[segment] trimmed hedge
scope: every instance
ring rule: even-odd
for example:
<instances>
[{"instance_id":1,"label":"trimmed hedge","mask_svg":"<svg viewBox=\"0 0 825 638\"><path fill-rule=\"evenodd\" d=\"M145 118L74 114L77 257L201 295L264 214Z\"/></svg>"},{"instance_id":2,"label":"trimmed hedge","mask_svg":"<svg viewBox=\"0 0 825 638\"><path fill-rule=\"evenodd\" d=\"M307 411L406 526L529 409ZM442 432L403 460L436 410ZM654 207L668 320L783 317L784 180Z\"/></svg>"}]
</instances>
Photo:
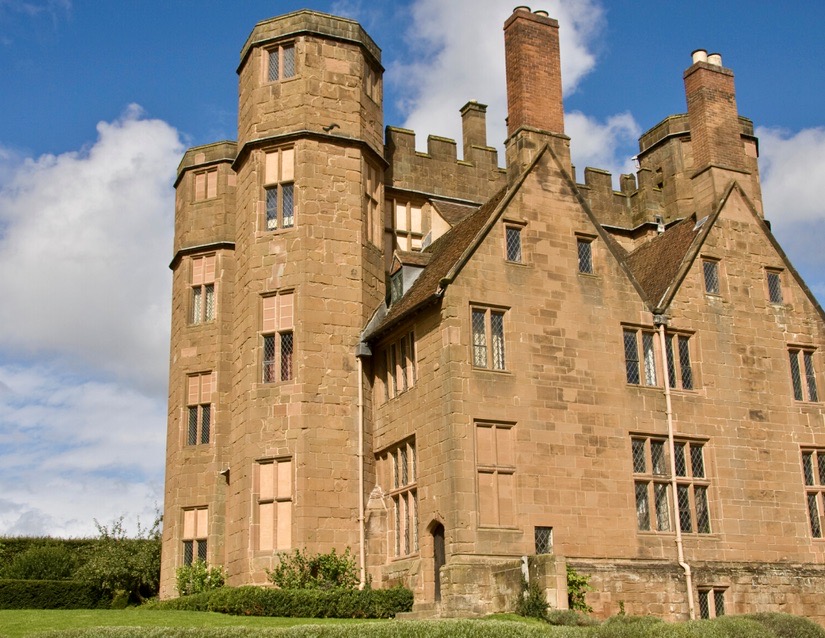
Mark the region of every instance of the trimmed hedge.
<instances>
[{"instance_id":1,"label":"trimmed hedge","mask_svg":"<svg viewBox=\"0 0 825 638\"><path fill-rule=\"evenodd\" d=\"M104 609L109 607L111 603L111 597L99 588L84 583L73 581L29 580L0 579L0 609Z\"/></svg>"},{"instance_id":2,"label":"trimmed hedge","mask_svg":"<svg viewBox=\"0 0 825 638\"><path fill-rule=\"evenodd\" d=\"M413 602L413 593L405 588L351 590L347 589L315 590L265 588L253 586L228 587L158 603L159 608L195 611L210 611L233 615L316 618L391 618L400 612L411 611Z\"/></svg>"}]
</instances>

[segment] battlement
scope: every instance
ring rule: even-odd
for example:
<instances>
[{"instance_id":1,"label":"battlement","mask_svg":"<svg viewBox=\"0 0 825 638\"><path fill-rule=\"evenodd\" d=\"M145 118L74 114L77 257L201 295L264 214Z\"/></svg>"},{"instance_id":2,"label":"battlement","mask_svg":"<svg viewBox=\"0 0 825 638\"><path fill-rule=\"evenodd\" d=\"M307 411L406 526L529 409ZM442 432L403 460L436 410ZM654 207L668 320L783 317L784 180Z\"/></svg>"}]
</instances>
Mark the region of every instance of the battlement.
<instances>
[{"instance_id":1,"label":"battlement","mask_svg":"<svg viewBox=\"0 0 825 638\"><path fill-rule=\"evenodd\" d=\"M663 141L670 138L686 136L690 136L690 125L687 113L669 116L644 133L639 139L639 147L640 153L644 153ZM745 137L754 137L754 130L753 123L748 117L738 116L740 131L741 135Z\"/></svg>"},{"instance_id":2,"label":"battlement","mask_svg":"<svg viewBox=\"0 0 825 638\"><path fill-rule=\"evenodd\" d=\"M486 200L506 182L506 171L498 166L498 154L495 148L486 145L486 106L471 100L461 110L463 129L463 141L464 159L458 160L456 139L428 135L426 153L416 151L416 134L412 130L388 126L385 135L385 157L389 165L385 175L386 187L422 192L437 196L479 202Z\"/></svg>"}]
</instances>

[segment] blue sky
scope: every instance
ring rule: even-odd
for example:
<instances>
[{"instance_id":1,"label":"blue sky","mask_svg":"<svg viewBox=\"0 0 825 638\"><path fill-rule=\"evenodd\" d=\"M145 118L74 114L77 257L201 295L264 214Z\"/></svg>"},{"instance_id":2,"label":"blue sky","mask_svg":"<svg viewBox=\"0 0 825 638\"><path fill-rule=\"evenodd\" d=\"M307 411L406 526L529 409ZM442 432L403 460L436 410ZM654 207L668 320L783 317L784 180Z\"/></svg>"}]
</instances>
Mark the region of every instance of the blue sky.
<instances>
[{"instance_id":1,"label":"blue sky","mask_svg":"<svg viewBox=\"0 0 825 638\"><path fill-rule=\"evenodd\" d=\"M517 2L496 0L316 1L173 2L163 1L0 0L0 273L0 534L90 535L94 517L103 522L124 514L132 530L137 516L147 523L162 502L173 218L175 169L185 147L235 137L237 64L241 47L256 21L302 7L359 19L382 49L385 73L385 123L415 129L422 148L428 134L459 138L459 109L470 98L488 104L488 141L502 147L505 110L501 25ZM566 120L575 165L629 172L639 134L665 117L685 110L682 76L696 47L718 52L735 74L739 111L757 125L766 215L791 259L821 301L825 298L825 49L819 26L825 22L825 3L779 3L766 0L667 2L648 0L548 0L531 8L548 10L561 24Z\"/></svg>"}]
</instances>

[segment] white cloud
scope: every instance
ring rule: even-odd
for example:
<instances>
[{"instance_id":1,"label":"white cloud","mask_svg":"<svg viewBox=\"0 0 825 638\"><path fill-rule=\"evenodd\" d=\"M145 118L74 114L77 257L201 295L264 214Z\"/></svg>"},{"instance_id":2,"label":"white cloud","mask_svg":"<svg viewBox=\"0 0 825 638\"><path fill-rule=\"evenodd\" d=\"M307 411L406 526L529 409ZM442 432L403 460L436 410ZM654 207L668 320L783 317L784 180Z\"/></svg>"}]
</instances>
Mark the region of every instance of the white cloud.
<instances>
[{"instance_id":1,"label":"white cloud","mask_svg":"<svg viewBox=\"0 0 825 638\"><path fill-rule=\"evenodd\" d=\"M760 168L766 214L776 223L820 219L825 219L825 127L811 128L792 133L782 129L761 127L755 131L760 141Z\"/></svg>"},{"instance_id":2,"label":"white cloud","mask_svg":"<svg viewBox=\"0 0 825 638\"><path fill-rule=\"evenodd\" d=\"M0 270L8 275L0 279L0 325L0 349L18 356L37 356L44 360L61 359L126 380L145 390L159 391L165 388L168 348L170 275L167 266L171 256L174 206L174 195L171 185L183 149L176 131L164 122L142 118L139 108L132 106L118 122L97 124L99 137L93 145L82 151L25 161L0 188Z\"/></svg>"},{"instance_id":3,"label":"white cloud","mask_svg":"<svg viewBox=\"0 0 825 638\"><path fill-rule=\"evenodd\" d=\"M407 116L404 126L417 132L417 146L424 149L427 135L432 134L461 140L460 108L469 100L473 99L488 105L488 144L499 147L506 137L505 118L507 114L504 64L503 25L515 4L501 0L419 0L411 6L412 20L405 36L411 48L412 61L389 67L386 77L406 99L399 107ZM573 92L580 81L595 65L595 57L589 48L603 23L603 12L596 0L579 0L575 2L547 2L545 7L560 23L560 29L563 90L568 94Z\"/></svg>"},{"instance_id":4,"label":"white cloud","mask_svg":"<svg viewBox=\"0 0 825 638\"><path fill-rule=\"evenodd\" d=\"M825 127L809 128L794 133L778 128L758 127L756 133L760 141L760 156L759 160L765 215L771 221L773 232L792 260L795 266L819 300L825 301L825 252L821 249L825 235Z\"/></svg>"},{"instance_id":5,"label":"white cloud","mask_svg":"<svg viewBox=\"0 0 825 638\"><path fill-rule=\"evenodd\" d=\"M632 160L621 151L636 142L641 133L641 128L630 113L623 113L611 116L603 123L578 111L565 114L565 124L566 134L571 137L571 152L573 163L577 169L577 181L584 181L584 169L589 166L609 171L613 174L614 184L618 185L619 176L624 173L636 173Z\"/></svg>"},{"instance_id":6,"label":"white cloud","mask_svg":"<svg viewBox=\"0 0 825 638\"><path fill-rule=\"evenodd\" d=\"M162 504L170 300L170 270L174 209L173 179L183 148L177 132L165 122L145 118L138 106L130 106L118 121L98 123L98 139L81 151L21 160L12 150L0 148L0 270L6 274L0 280L0 409L0 534L92 535L95 531L93 518L105 523L125 514L128 528L136 532L135 516L150 524L156 505Z\"/></svg>"},{"instance_id":7,"label":"white cloud","mask_svg":"<svg viewBox=\"0 0 825 638\"><path fill-rule=\"evenodd\" d=\"M145 523L152 521L155 504L162 504L163 455L165 436L165 402L111 382L96 382L70 377L60 370L49 366L1 365L0 374L0 472L0 534L46 534L56 536L86 536L94 534L93 519L108 521L126 514L128 527L134 531L136 515Z\"/></svg>"}]
</instances>

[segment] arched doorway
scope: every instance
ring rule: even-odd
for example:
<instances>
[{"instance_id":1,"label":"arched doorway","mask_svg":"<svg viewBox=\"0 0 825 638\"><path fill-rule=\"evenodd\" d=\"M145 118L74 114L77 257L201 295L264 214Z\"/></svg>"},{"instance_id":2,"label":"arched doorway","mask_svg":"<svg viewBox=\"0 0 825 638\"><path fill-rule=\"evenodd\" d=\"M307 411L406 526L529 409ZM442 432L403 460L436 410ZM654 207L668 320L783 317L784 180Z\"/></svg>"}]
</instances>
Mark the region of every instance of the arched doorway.
<instances>
[{"instance_id":1,"label":"arched doorway","mask_svg":"<svg viewBox=\"0 0 825 638\"><path fill-rule=\"evenodd\" d=\"M446 560L445 553L445 532L444 527L440 522L432 526L431 531L433 542L433 556L434 578L434 602L440 602L441 598L441 594L440 571L441 567L445 565Z\"/></svg>"}]
</instances>

